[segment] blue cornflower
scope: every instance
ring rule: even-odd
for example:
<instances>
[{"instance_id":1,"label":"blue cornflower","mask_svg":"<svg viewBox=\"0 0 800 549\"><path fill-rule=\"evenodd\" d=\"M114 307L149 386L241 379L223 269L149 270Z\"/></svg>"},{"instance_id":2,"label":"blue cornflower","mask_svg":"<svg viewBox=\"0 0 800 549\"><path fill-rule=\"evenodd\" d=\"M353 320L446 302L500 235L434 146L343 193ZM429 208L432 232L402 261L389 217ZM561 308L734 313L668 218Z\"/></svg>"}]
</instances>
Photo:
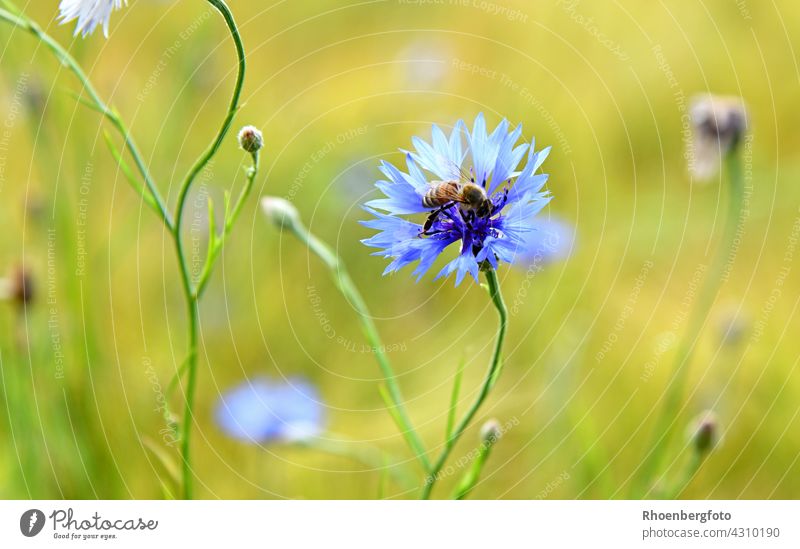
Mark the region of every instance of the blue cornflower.
<instances>
[{"instance_id":1,"label":"blue cornflower","mask_svg":"<svg viewBox=\"0 0 800 549\"><path fill-rule=\"evenodd\" d=\"M479 113L470 134L460 120L448 138L438 126L433 125L432 144L416 137L412 140L415 151L405 151L408 172L404 172L387 162L382 162L380 169L387 179L375 184L387 197L369 201L364 208L376 217L361 223L380 232L362 243L381 250L373 254L393 259L384 272L388 274L414 262L419 262L413 273L419 280L431 267L440 254L453 243L459 243L460 253L439 272L436 279L456 273L457 286L468 272L477 281L480 268L497 269L499 262L512 263L515 257L528 248L527 234L536 230L535 216L551 199L549 192L543 191L548 175L536 173L550 152L550 148L535 152L535 142L516 145L522 132L521 125L509 132L509 122L504 119L491 134L487 133L484 117ZM424 224L415 223L401 216L427 213ZM527 164L520 170L519 165L527 153ZM464 148L463 135L468 143Z\"/></svg>"},{"instance_id":2,"label":"blue cornflower","mask_svg":"<svg viewBox=\"0 0 800 549\"><path fill-rule=\"evenodd\" d=\"M534 223L535 230L527 232L524 236L526 245L514 258L514 264L525 269L534 266L538 267L549 263L567 258L571 253L575 237L575 228L566 222L556 218L536 219Z\"/></svg>"},{"instance_id":3,"label":"blue cornflower","mask_svg":"<svg viewBox=\"0 0 800 549\"><path fill-rule=\"evenodd\" d=\"M259 442L280 441L287 442L307 440L316 436L322 431L323 415L323 408L316 388L307 381L300 379L293 379L281 383L262 378L258 378L243 383L220 397L215 414L217 423L226 434L234 438L255 443Z\"/></svg>"}]
</instances>

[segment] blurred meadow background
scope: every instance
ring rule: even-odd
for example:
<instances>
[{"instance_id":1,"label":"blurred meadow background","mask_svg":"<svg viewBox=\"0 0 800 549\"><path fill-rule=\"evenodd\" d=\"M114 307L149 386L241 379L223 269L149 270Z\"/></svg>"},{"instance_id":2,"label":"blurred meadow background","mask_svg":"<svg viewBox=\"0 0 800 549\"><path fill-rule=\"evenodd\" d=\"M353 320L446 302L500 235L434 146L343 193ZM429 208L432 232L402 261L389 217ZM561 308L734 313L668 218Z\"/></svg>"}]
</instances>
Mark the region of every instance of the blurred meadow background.
<instances>
[{"instance_id":1,"label":"blurred meadow background","mask_svg":"<svg viewBox=\"0 0 800 549\"><path fill-rule=\"evenodd\" d=\"M357 223L368 216L359 206L374 197L380 159L399 163L414 134L429 138L432 122L448 128L483 111L491 128L504 117L553 150L544 167L554 199L543 215L568 224L566 257L529 270L503 266L499 275L511 313L503 376L480 415L454 452L451 465L475 448L480 424L491 417L513 425L496 444L473 498L624 498L648 448L688 309L720 237L727 193L720 181L693 183L686 169L689 100L698 92L743 96L749 108L750 132L742 147L747 195L730 271L698 340L683 404L673 418L679 432L663 461L670 476L681 470L690 450L683 432L704 409L716 411L723 439L680 495L686 498L793 498L800 495L800 425L798 236L800 232L800 132L798 126L800 12L791 0L555 1L528 2L509 0L232 2L249 61L243 106L234 127L252 123L264 131L265 147L254 194L286 197L295 204L309 227L338 250L376 317L412 417L430 449L442 444L453 377L460 362L465 365L461 409L474 397L491 352L497 319L485 292L472 282L414 280L408 271L382 278L385 261L359 242L373 232ZM103 143L104 121L74 98L81 86L27 33L0 25L0 274L25 266L34 289L28 304L0 303L2 386L0 496L7 498L160 498L167 473L155 453L179 459L167 436L162 407L170 380L183 359L186 321L171 240L130 187ZM200 310L202 327L194 449L198 498L404 498L416 495L380 471L405 469L422 478L379 395L380 374L349 303L341 298L324 267L299 241L266 222L254 198L247 204ZM218 14L203 1L136 0L112 17L110 37L72 38L73 25L58 26L56 0L18 5L75 54L105 99L125 118L171 205L181 177L213 136L227 105L236 67L233 46ZM319 389L329 442L360 452L377 446L387 454L371 465L331 452L278 443L248 444L225 437L213 417L219 395L249 378L306 378ZM207 232L206 200L244 182L247 160L231 135L191 196L186 234L198 258ZM460 475L444 477L435 495L445 498ZM180 388L169 402L180 410Z\"/></svg>"}]
</instances>

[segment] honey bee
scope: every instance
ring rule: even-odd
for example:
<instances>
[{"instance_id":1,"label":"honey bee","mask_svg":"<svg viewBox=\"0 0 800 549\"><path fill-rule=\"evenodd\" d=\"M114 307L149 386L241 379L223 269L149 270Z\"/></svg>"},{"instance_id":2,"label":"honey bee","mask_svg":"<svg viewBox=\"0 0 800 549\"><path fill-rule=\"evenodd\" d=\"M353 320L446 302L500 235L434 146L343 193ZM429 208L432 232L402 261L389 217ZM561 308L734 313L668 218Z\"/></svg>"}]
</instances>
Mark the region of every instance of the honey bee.
<instances>
[{"instance_id":1,"label":"honey bee","mask_svg":"<svg viewBox=\"0 0 800 549\"><path fill-rule=\"evenodd\" d=\"M423 207L433 209L425 224L421 235L432 235L431 228L440 215L446 212L448 208L457 204L464 220L468 224L478 217L486 217L494 213L495 208L484 187L475 183L474 177L464 173L460 168L454 167L459 174L458 178L442 181L431 181L422 199Z\"/></svg>"}]
</instances>

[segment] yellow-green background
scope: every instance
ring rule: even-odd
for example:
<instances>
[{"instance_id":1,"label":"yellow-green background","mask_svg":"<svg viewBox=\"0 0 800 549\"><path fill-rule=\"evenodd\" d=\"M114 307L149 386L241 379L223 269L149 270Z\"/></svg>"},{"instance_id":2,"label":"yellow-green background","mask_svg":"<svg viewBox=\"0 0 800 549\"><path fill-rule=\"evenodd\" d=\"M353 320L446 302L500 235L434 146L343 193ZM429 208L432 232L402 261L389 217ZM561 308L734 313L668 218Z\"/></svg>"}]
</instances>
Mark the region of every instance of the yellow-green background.
<instances>
[{"instance_id":1,"label":"yellow-green background","mask_svg":"<svg viewBox=\"0 0 800 549\"><path fill-rule=\"evenodd\" d=\"M753 130L746 157L751 193L738 249L691 364L689 392L675 421L681 432L702 409L714 408L725 432L722 443L681 495L694 498L794 498L799 493L800 420L797 253L789 255L798 232L798 43L800 16L793 1L709 0L578 2L341 2L231 1L248 53L248 74L237 125L252 123L264 130L266 145L255 194L290 194L310 228L337 247L371 306L397 369L412 417L431 449L441 444L452 377L460 360L467 363L461 410L475 394L490 353L497 320L485 294L476 284L424 279L417 285L407 272L382 278L385 263L358 242L370 232L359 225L381 159L400 162L411 137L484 111L492 127L503 117L524 125L524 136L555 147L545 166L554 200L546 212L575 224L576 238L572 256L532 276L504 267L500 274L512 315L503 377L479 418L520 422L496 445L475 498L602 498L627 496L632 474L648 448L659 399L670 376L676 346L658 351L668 332L684 335L681 304L700 265L708 265L719 238L727 194L719 181L693 186L685 168L682 109L693 94L709 92L744 96ZM185 320L173 250L167 234L124 181L104 145L100 117L73 99L80 86L33 38L0 25L0 119L9 138L0 188L0 271L25 261L36 277L38 297L24 313L5 303L0 311L4 393L0 485L1 497L160 497L163 472L142 441L149 438L166 451L149 362L163 390L183 357ZM202 346L194 453L200 497L377 498L382 475L352 460L280 445L249 446L226 439L212 423L217 394L250 376L307 376L321 388L333 437L378 445L417 472L378 394L378 367L363 345L353 309L338 295L325 270L299 243L265 223L253 197L235 230L202 307ZM216 130L227 106L235 65L234 49L219 16L202 0L170 2L138 0L112 17L111 38L72 39L71 28L56 25L57 1L35 1L24 10L72 49L102 93L127 120L163 192L175 203L176 185ZM223 189L242 184L246 160L231 135L202 183L219 202ZM75 276L82 198L86 217L87 273ZM680 436L664 460L678 472L687 456ZM739 343L723 345L722 336L732 317L746 329ZM54 333L64 346L65 379L55 377ZM453 453L453 463L476 445L475 426ZM355 349L326 338L319 314ZM489 12L491 5L520 10L515 18ZM384 496L413 497L391 482ZM602 361L595 358L609 337L617 339ZM457 476L451 475L436 494L445 497ZM642 380L647 362L656 360L652 379ZM473 74L461 62L496 73ZM57 329L47 325L54 308ZM309 293L322 300L315 311Z\"/></svg>"}]
</instances>

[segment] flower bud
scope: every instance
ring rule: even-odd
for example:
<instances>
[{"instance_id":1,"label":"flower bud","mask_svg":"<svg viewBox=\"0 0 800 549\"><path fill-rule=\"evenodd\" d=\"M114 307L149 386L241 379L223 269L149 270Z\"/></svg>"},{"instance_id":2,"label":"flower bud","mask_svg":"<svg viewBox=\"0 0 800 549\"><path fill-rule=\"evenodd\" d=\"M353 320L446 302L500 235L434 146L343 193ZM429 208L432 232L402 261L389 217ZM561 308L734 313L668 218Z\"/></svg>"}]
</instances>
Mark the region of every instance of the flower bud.
<instances>
[{"instance_id":1,"label":"flower bud","mask_svg":"<svg viewBox=\"0 0 800 549\"><path fill-rule=\"evenodd\" d=\"M740 309L738 305L731 303L723 308L717 316L717 329L721 343L726 346L734 346L742 342L747 335L752 323L746 312Z\"/></svg>"},{"instance_id":2,"label":"flower bud","mask_svg":"<svg viewBox=\"0 0 800 549\"><path fill-rule=\"evenodd\" d=\"M493 446L502 435L502 427L497 419L490 419L481 427L480 438L482 443L487 446Z\"/></svg>"},{"instance_id":3,"label":"flower bud","mask_svg":"<svg viewBox=\"0 0 800 549\"><path fill-rule=\"evenodd\" d=\"M262 132L253 126L248 125L241 129L238 135L238 141L241 148L249 153L254 154L260 150L263 146L263 136Z\"/></svg>"},{"instance_id":4,"label":"flower bud","mask_svg":"<svg viewBox=\"0 0 800 549\"><path fill-rule=\"evenodd\" d=\"M731 152L737 147L747 128L747 113L743 100L736 97L724 97L709 95L693 98L690 108L690 116L694 132L693 143L690 168L694 176L700 179L707 179L712 177L717 173L722 158Z\"/></svg>"},{"instance_id":5,"label":"flower bud","mask_svg":"<svg viewBox=\"0 0 800 549\"><path fill-rule=\"evenodd\" d=\"M289 228L300 224L300 216L295 206L290 202L284 199L277 197L268 197L262 198L261 203L262 209L267 218L279 228Z\"/></svg>"},{"instance_id":6,"label":"flower bud","mask_svg":"<svg viewBox=\"0 0 800 549\"><path fill-rule=\"evenodd\" d=\"M31 273L23 268L19 267L11 272L5 279L0 279L0 299L6 300L15 303L20 306L24 306L30 304L34 298L34 282Z\"/></svg>"},{"instance_id":7,"label":"flower bud","mask_svg":"<svg viewBox=\"0 0 800 549\"><path fill-rule=\"evenodd\" d=\"M705 455L715 447L719 441L719 425L716 415L711 411L706 411L699 416L693 424L691 432L691 438L695 451L700 455Z\"/></svg>"}]
</instances>

